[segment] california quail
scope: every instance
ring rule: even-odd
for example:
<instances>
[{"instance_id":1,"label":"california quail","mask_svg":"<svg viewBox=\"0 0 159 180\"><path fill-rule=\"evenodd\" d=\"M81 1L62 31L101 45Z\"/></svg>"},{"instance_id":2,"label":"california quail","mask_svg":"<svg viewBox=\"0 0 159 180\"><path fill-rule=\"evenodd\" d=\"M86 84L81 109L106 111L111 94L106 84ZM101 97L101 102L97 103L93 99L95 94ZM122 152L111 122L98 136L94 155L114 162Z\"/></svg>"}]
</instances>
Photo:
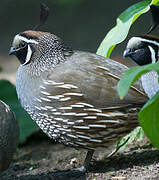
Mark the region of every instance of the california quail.
<instances>
[{"instance_id":1,"label":"california quail","mask_svg":"<svg viewBox=\"0 0 159 180\"><path fill-rule=\"evenodd\" d=\"M125 57L129 57L135 61L138 65L144 65L157 62L158 61L159 43L159 39L157 36L149 35L142 35L144 36L132 37L128 42L126 50L124 52L123 56ZM149 98L151 98L159 91L158 74L157 72L153 71L151 71L141 76L141 79L143 87L145 91Z\"/></svg>"},{"instance_id":2,"label":"california quail","mask_svg":"<svg viewBox=\"0 0 159 180\"><path fill-rule=\"evenodd\" d=\"M7 169L9 166L12 160L14 154L16 150L18 144L19 134L19 127L17 122L13 113L10 109L9 106L4 103L5 102L0 101L0 172L1 172Z\"/></svg>"},{"instance_id":3,"label":"california quail","mask_svg":"<svg viewBox=\"0 0 159 180\"><path fill-rule=\"evenodd\" d=\"M116 90L118 81L122 75L128 68L121 64L112 60L91 53L79 51L75 51L68 47L60 38L53 34L46 32L28 30L20 33L15 36L9 54L15 54L21 63L16 78L16 88L19 99L23 108L29 113L31 117L48 136L68 146L79 148L87 149L88 151L86 158L84 162L84 167L87 168L92 157L94 150L101 147L108 147L113 144L124 135L128 133L138 125L137 114L141 106L146 102L147 98L143 92L140 82L131 88L127 96L124 100L120 100ZM44 5L41 10L40 20L40 24L43 24L48 15L48 8Z\"/></svg>"},{"instance_id":4,"label":"california quail","mask_svg":"<svg viewBox=\"0 0 159 180\"><path fill-rule=\"evenodd\" d=\"M71 50L65 46L61 39L51 33L35 31L25 31L15 36L9 53L17 56L21 63L16 76L16 88L19 100L24 109L29 113L31 117L49 137L55 139L64 144L72 147L88 149L90 157L84 164L86 167L90 160L95 149L99 147L107 147L123 136L128 133L138 125L137 114L139 109L147 99L139 83L132 87L126 98L122 100L119 99L116 89L117 84L121 76L128 68L121 64L112 60L91 53Z\"/></svg>"}]
</instances>

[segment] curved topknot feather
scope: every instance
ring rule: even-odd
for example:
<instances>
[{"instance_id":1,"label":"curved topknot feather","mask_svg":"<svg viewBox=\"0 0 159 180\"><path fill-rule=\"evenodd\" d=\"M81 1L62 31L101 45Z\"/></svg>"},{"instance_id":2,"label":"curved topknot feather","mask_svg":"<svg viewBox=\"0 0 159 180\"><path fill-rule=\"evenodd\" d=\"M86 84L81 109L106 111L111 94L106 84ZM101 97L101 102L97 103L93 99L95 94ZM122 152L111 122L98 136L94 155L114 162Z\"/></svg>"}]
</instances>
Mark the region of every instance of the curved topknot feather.
<instances>
[{"instance_id":1,"label":"curved topknot feather","mask_svg":"<svg viewBox=\"0 0 159 180\"><path fill-rule=\"evenodd\" d=\"M45 23L48 17L49 13L49 8L43 3L42 5L41 3L40 12L40 20L39 24L38 24L32 29L35 30L36 30Z\"/></svg>"}]
</instances>

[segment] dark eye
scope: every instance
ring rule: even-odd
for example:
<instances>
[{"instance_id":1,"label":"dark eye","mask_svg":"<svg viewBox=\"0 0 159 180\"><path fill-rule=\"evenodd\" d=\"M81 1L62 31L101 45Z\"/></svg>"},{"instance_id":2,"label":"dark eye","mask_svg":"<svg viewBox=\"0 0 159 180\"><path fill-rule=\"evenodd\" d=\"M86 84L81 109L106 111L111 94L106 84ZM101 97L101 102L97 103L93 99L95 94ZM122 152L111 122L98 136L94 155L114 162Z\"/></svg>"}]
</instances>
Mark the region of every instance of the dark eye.
<instances>
[{"instance_id":1,"label":"dark eye","mask_svg":"<svg viewBox=\"0 0 159 180\"><path fill-rule=\"evenodd\" d=\"M21 48L26 47L27 43L23 41L19 44L19 48Z\"/></svg>"}]
</instances>

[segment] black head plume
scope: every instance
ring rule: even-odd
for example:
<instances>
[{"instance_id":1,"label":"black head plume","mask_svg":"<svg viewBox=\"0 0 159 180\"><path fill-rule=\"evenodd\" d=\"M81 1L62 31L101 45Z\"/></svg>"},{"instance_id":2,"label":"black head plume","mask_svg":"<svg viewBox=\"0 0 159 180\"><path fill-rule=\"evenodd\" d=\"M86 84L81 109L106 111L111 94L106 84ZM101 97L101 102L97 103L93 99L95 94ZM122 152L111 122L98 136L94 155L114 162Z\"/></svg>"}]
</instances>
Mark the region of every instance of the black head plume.
<instances>
[{"instance_id":1,"label":"black head plume","mask_svg":"<svg viewBox=\"0 0 159 180\"><path fill-rule=\"evenodd\" d=\"M158 26L159 22L159 6L153 5L151 5L150 8L151 13L152 17L152 21L151 19L152 23L151 21L151 26L148 32L146 33L149 34L150 33Z\"/></svg>"},{"instance_id":2,"label":"black head plume","mask_svg":"<svg viewBox=\"0 0 159 180\"><path fill-rule=\"evenodd\" d=\"M39 24L38 24L32 29L35 30L36 30L45 23L49 14L49 9L45 4L41 4L40 11L40 20Z\"/></svg>"}]
</instances>

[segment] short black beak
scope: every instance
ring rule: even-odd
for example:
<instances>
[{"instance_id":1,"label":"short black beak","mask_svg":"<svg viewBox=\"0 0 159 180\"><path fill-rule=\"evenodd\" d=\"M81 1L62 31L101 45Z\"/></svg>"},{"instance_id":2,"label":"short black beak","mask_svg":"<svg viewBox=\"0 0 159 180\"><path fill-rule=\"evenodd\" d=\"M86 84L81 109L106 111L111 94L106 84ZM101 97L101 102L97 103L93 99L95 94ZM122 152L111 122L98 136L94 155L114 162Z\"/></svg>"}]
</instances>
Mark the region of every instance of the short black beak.
<instances>
[{"instance_id":1,"label":"short black beak","mask_svg":"<svg viewBox=\"0 0 159 180\"><path fill-rule=\"evenodd\" d=\"M131 49L126 49L123 54L123 56L124 58L130 56L132 54Z\"/></svg>"},{"instance_id":2,"label":"short black beak","mask_svg":"<svg viewBox=\"0 0 159 180\"><path fill-rule=\"evenodd\" d=\"M11 46L10 50L9 51L9 55L12 55L16 53L16 52L15 48Z\"/></svg>"}]
</instances>

